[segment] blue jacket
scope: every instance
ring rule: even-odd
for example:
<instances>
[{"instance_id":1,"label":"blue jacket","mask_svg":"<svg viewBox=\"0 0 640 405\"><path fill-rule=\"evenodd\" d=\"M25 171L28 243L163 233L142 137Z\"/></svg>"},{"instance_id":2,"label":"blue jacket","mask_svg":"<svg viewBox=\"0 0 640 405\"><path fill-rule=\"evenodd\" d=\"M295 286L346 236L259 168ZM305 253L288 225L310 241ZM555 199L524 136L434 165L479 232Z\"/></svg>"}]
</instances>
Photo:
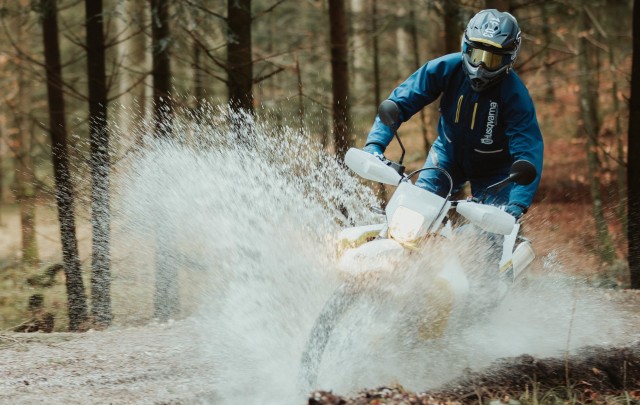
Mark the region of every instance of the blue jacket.
<instances>
[{"instance_id":1,"label":"blue jacket","mask_svg":"<svg viewBox=\"0 0 640 405\"><path fill-rule=\"evenodd\" d=\"M513 69L503 81L482 92L473 91L462 67L461 53L454 53L429 61L392 92L389 99L397 103L401 110L400 119L404 123L424 107L433 102L440 96L440 118L438 124L438 136L431 149L425 167L436 166L445 169L454 179L454 190L458 189L467 181L471 182L472 192L475 196L488 186L508 176L511 164L517 160L524 159L533 163L537 171L537 177L532 184L525 186L515 185L505 190L506 194L499 203L514 203L528 208L539 185L543 161L543 140L536 116L535 108L527 89ZM366 142L380 144L384 150L393 138L393 133L377 116ZM444 196L449 189L449 185L437 180L438 172L433 170L422 171L416 184Z\"/></svg>"}]
</instances>

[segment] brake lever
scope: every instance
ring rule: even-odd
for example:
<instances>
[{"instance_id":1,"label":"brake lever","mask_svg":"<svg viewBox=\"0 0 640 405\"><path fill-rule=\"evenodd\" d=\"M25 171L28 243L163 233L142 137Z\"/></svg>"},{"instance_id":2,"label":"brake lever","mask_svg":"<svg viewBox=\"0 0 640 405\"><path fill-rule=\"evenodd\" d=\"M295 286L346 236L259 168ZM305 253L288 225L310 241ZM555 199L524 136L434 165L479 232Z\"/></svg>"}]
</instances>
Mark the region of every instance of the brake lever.
<instances>
[{"instance_id":1,"label":"brake lever","mask_svg":"<svg viewBox=\"0 0 640 405\"><path fill-rule=\"evenodd\" d=\"M374 157L375 156L379 159L386 165L390 167L403 177L405 172L406 168L405 166L396 162L392 161L388 159L382 154L378 153L374 153Z\"/></svg>"},{"instance_id":2,"label":"brake lever","mask_svg":"<svg viewBox=\"0 0 640 405\"><path fill-rule=\"evenodd\" d=\"M387 165L388 165L395 170L399 174L404 176L405 168L405 166L392 161L388 161Z\"/></svg>"}]
</instances>

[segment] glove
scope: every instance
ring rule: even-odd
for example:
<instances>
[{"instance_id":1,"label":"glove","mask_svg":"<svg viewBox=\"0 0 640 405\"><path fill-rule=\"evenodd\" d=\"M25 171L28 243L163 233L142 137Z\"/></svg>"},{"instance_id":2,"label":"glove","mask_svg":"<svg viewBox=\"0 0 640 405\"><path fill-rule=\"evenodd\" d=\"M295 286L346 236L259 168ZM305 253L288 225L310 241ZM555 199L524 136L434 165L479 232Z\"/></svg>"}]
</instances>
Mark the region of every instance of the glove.
<instances>
[{"instance_id":1,"label":"glove","mask_svg":"<svg viewBox=\"0 0 640 405\"><path fill-rule=\"evenodd\" d=\"M527 208L520 204L516 203L509 203L509 204L505 206L504 210L516 218L516 220L520 219L525 212L526 212Z\"/></svg>"},{"instance_id":2,"label":"glove","mask_svg":"<svg viewBox=\"0 0 640 405\"><path fill-rule=\"evenodd\" d=\"M375 143L371 143L364 146L363 150L375 156L380 155L378 156L383 156L383 149L382 149L381 145Z\"/></svg>"}]
</instances>

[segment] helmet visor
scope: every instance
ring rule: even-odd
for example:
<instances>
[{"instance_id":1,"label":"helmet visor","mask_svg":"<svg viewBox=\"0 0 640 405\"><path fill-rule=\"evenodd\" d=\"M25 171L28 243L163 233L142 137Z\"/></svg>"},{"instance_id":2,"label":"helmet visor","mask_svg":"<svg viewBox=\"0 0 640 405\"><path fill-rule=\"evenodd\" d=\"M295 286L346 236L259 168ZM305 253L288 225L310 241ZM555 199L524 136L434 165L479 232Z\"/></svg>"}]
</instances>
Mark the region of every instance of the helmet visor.
<instances>
[{"instance_id":1,"label":"helmet visor","mask_svg":"<svg viewBox=\"0 0 640 405\"><path fill-rule=\"evenodd\" d=\"M486 50L475 48L471 48L469 52L469 59L470 63L474 66L478 66L482 63L488 70L495 70L501 67L502 65L504 55L496 54Z\"/></svg>"}]
</instances>

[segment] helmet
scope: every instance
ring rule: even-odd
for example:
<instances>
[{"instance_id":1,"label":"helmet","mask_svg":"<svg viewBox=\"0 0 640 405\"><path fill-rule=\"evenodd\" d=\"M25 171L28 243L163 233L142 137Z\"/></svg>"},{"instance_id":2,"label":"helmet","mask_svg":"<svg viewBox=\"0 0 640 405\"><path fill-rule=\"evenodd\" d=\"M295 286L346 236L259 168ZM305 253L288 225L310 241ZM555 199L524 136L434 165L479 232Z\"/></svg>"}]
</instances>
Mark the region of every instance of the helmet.
<instances>
[{"instance_id":1,"label":"helmet","mask_svg":"<svg viewBox=\"0 0 640 405\"><path fill-rule=\"evenodd\" d=\"M507 76L516 58L521 42L521 33L516 19L511 14L493 9L487 9L479 12L470 20L464 32L462 43L462 51L463 69L470 80L472 89L476 91L482 91L496 84Z\"/></svg>"}]
</instances>

